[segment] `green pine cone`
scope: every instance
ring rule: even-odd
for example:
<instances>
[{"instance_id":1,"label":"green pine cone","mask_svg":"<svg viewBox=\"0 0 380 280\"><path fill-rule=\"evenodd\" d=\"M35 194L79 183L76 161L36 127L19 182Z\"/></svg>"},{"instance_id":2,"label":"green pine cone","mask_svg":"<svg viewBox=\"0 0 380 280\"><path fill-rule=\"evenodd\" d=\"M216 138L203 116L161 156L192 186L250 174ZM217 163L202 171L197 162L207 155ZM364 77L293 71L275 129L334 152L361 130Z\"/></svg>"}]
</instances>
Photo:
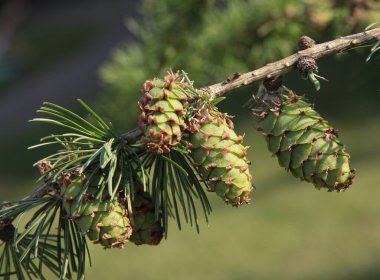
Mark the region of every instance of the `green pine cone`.
<instances>
[{"instance_id":1,"label":"green pine cone","mask_svg":"<svg viewBox=\"0 0 380 280\"><path fill-rule=\"evenodd\" d=\"M69 181L69 184L62 184L61 189L61 193L63 200L63 206L68 214L68 218L73 219L78 226L82 234L87 234L90 240L101 244L106 248L122 248L129 239L132 233L132 230L125 207L116 201L104 200L97 200L94 195L98 187L90 186L82 201L79 200L79 195L83 185L83 178L77 177ZM78 207L75 207L78 203L82 204Z\"/></svg>"},{"instance_id":2,"label":"green pine cone","mask_svg":"<svg viewBox=\"0 0 380 280\"><path fill-rule=\"evenodd\" d=\"M163 80L157 78L145 82L142 89L143 95L139 102L140 115L139 118L139 127L144 133L143 142L147 144L148 149L155 153L160 154L170 152L171 148L177 145L180 141L182 137L182 131L186 126L184 119L188 105L188 95L186 92L191 86L185 82L183 76L176 73L169 72Z\"/></svg>"},{"instance_id":3,"label":"green pine cone","mask_svg":"<svg viewBox=\"0 0 380 280\"><path fill-rule=\"evenodd\" d=\"M350 157L346 151L344 145L339 141L337 133L313 108L310 104L305 101L299 96L283 87L280 95L268 94L262 99L258 108L254 109L254 123L257 129L265 135L269 150L277 156L280 166L284 167L288 170L296 177L309 182L313 183L316 188L326 188L330 191L341 191L346 189L350 186L355 175L355 170L351 169L349 161Z\"/></svg>"},{"instance_id":4,"label":"green pine cone","mask_svg":"<svg viewBox=\"0 0 380 280\"><path fill-rule=\"evenodd\" d=\"M152 245L158 245L162 239L164 230L162 226L161 219L161 215L157 221L155 215L155 206L149 193L147 192L138 191L135 195L133 202L133 216L134 222L133 229L133 233L130 239L130 241L137 245L141 245L145 244Z\"/></svg>"},{"instance_id":5,"label":"green pine cone","mask_svg":"<svg viewBox=\"0 0 380 280\"><path fill-rule=\"evenodd\" d=\"M206 180L212 191L214 191L228 203L236 206L249 203L252 189L252 177L249 171L250 162L246 159L246 152L248 148L242 145L243 137L237 136L233 128L233 124L231 120L225 116L219 113L211 114L207 112L205 117L201 118L198 128L190 135L190 142L189 146L191 150L195 165L204 180Z\"/></svg>"}]
</instances>

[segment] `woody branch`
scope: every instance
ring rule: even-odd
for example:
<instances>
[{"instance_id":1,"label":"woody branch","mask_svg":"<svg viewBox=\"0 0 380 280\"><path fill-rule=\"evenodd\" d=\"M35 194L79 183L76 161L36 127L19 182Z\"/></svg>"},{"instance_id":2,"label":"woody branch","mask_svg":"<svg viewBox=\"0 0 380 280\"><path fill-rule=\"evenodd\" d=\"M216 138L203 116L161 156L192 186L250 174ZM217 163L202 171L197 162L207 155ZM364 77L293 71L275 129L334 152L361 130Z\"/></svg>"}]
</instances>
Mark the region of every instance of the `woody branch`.
<instances>
[{"instance_id":1,"label":"woody branch","mask_svg":"<svg viewBox=\"0 0 380 280\"><path fill-rule=\"evenodd\" d=\"M226 80L226 81L202 88L215 98L226 94L238 88L249 85L266 78L271 78L289 73L296 68L296 65L299 58L303 56L308 56L314 58L315 60L333 55L334 54L343 52L361 46L370 44L380 40L380 27L363 32L343 37L323 43L314 45L314 46L301 51L275 62L270 63L265 66L249 72L242 74L230 81Z\"/></svg>"}]
</instances>

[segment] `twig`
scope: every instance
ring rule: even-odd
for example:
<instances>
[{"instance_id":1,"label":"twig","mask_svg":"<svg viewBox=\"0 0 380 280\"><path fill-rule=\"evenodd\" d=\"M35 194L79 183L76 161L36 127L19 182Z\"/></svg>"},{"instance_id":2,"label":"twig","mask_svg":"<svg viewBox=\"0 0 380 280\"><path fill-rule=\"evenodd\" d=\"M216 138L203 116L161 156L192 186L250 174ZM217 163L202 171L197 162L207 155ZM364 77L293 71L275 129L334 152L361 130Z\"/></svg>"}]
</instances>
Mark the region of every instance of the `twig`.
<instances>
[{"instance_id":1,"label":"twig","mask_svg":"<svg viewBox=\"0 0 380 280\"><path fill-rule=\"evenodd\" d=\"M41 198L47 194L52 192L57 193L58 193L58 189L59 187L57 183L56 182L52 182L52 179L48 179L45 183L45 184L39 187L26 197L21 200L24 201L37 198ZM0 219L0 233L9 225L13 222L16 217L17 216L3 220ZM7 207L7 204L5 204L4 207Z\"/></svg>"},{"instance_id":2,"label":"twig","mask_svg":"<svg viewBox=\"0 0 380 280\"><path fill-rule=\"evenodd\" d=\"M263 79L283 75L295 69L295 66L300 56L309 56L315 59L319 59L325 57L361 46L375 42L380 40L380 28L376 28L367 31L339 38L334 40L319 44L304 50L298 52L292 55L278 61L270 63L265 66L247 73L242 74L237 78L227 83L225 81L209 86L203 88L201 89L211 94L215 98L226 94L233 90L253 83Z\"/></svg>"},{"instance_id":3,"label":"twig","mask_svg":"<svg viewBox=\"0 0 380 280\"><path fill-rule=\"evenodd\" d=\"M137 127L130 131L123 134L122 135L121 137L123 141L125 144L129 144L134 142L138 139L143 135L143 132Z\"/></svg>"},{"instance_id":4,"label":"twig","mask_svg":"<svg viewBox=\"0 0 380 280\"><path fill-rule=\"evenodd\" d=\"M36 198L40 198L49 193L52 191L56 192L58 189L58 185L56 182L52 182L52 179L48 179L45 183L45 184L39 187L32 193L28 196L22 199L23 201Z\"/></svg>"},{"instance_id":5,"label":"twig","mask_svg":"<svg viewBox=\"0 0 380 280\"><path fill-rule=\"evenodd\" d=\"M224 95L238 88L246 86L267 78L269 79L286 74L295 69L298 59L303 56L308 56L317 60L331 55L345 51L378 41L380 40L380 27L363 32L343 37L330 41L324 43L318 44L289 56L278 61L270 63L265 66L244 74L236 73L219 83L201 88L200 90L207 92L214 98ZM138 128L136 128L122 135L122 138L126 144L137 141L144 133Z\"/></svg>"}]
</instances>

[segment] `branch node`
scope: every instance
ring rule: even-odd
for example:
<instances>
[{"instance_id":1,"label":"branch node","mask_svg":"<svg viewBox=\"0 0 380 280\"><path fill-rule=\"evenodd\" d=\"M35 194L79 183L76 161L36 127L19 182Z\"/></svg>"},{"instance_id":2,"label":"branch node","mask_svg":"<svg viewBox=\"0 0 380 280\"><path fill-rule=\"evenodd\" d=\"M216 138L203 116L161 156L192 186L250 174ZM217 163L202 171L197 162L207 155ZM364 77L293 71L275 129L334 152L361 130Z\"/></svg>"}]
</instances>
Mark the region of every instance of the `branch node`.
<instances>
[{"instance_id":1,"label":"branch node","mask_svg":"<svg viewBox=\"0 0 380 280\"><path fill-rule=\"evenodd\" d=\"M303 36L301 36L298 42L298 49L300 50L304 50L312 47L315 46L316 43L317 42L310 37L305 35Z\"/></svg>"},{"instance_id":2,"label":"branch node","mask_svg":"<svg viewBox=\"0 0 380 280\"><path fill-rule=\"evenodd\" d=\"M300 72L303 78L307 78L310 71L316 73L318 72L318 68L315 59L309 56L301 56L297 61L297 68Z\"/></svg>"},{"instance_id":3,"label":"branch node","mask_svg":"<svg viewBox=\"0 0 380 280\"><path fill-rule=\"evenodd\" d=\"M130 144L135 142L139 139L140 139L143 134L143 133L139 127L136 128L122 135L121 138L123 142L125 145Z\"/></svg>"},{"instance_id":4,"label":"branch node","mask_svg":"<svg viewBox=\"0 0 380 280\"><path fill-rule=\"evenodd\" d=\"M0 233L1 235L1 231L5 228L10 224L11 224L14 218L12 217L11 217L7 219L0 220ZM8 203L4 203L0 206L0 210L3 209L5 209L11 206L12 205Z\"/></svg>"},{"instance_id":5,"label":"branch node","mask_svg":"<svg viewBox=\"0 0 380 280\"><path fill-rule=\"evenodd\" d=\"M242 73L236 72L234 73L228 77L227 78L227 79L222 82L221 85L225 85L230 83L234 81L240 77L242 75L240 74Z\"/></svg>"},{"instance_id":6,"label":"branch node","mask_svg":"<svg viewBox=\"0 0 380 280\"><path fill-rule=\"evenodd\" d=\"M359 43L360 41L356 39L355 39L351 41L351 45L352 43L354 45Z\"/></svg>"}]
</instances>

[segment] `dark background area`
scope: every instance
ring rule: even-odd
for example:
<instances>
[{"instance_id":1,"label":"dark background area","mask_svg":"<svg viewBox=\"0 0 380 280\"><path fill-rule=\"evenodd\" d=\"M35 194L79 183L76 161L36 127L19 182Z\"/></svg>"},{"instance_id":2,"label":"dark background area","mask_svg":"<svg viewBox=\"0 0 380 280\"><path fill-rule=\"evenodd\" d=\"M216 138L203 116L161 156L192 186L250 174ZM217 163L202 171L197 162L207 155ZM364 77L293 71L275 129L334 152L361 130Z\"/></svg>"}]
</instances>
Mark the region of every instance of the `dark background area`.
<instances>
[{"instance_id":1,"label":"dark background area","mask_svg":"<svg viewBox=\"0 0 380 280\"><path fill-rule=\"evenodd\" d=\"M27 123L31 119L37 116L35 112L45 100L65 106L76 106L75 99L80 98L89 103L94 103L95 97L102 87L98 77L98 69L108 58L112 49L118 44L134 39L132 34L125 29L124 21L126 16L133 16L137 14L137 1L84 1L11 1L3 2L1 21L7 22L10 30L3 30L3 45L9 45L0 55L0 116L1 146L0 151L4 158L8 158L8 162L1 165L2 179L13 180L26 178L18 175L19 170L23 170L23 174L33 175L36 171L30 167L34 162L46 154L44 150L27 151L26 148L38 142L39 138L50 133L48 127ZM8 31L9 35L5 36Z\"/></svg>"}]
</instances>

